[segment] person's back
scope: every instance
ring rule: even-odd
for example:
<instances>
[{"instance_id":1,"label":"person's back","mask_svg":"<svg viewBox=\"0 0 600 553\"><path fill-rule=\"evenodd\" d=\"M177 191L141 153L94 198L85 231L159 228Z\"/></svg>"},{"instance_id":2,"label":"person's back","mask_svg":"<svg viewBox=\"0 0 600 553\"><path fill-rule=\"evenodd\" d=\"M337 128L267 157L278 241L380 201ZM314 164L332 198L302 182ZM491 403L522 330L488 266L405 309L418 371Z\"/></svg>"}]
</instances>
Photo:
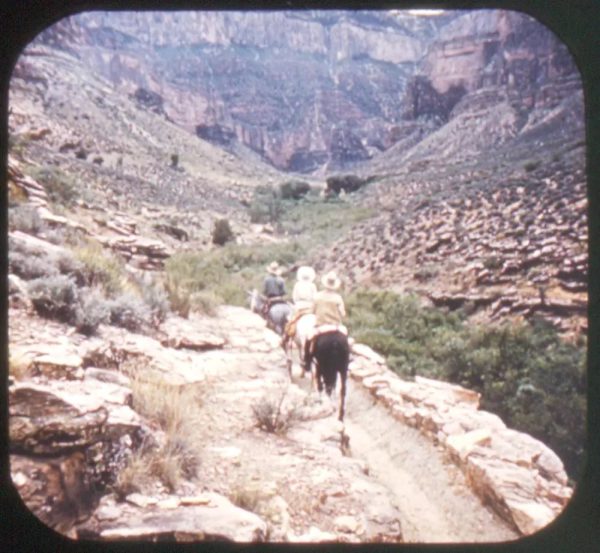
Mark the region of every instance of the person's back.
<instances>
[{"instance_id":1,"label":"person's back","mask_svg":"<svg viewBox=\"0 0 600 553\"><path fill-rule=\"evenodd\" d=\"M292 294L292 298L297 312L311 309L317 290L314 282L315 274L313 268L306 266L298 268L297 281L294 286Z\"/></svg>"},{"instance_id":2,"label":"person's back","mask_svg":"<svg viewBox=\"0 0 600 553\"><path fill-rule=\"evenodd\" d=\"M281 271L277 262L272 262L267 269L268 275L265 279L263 285L263 295L269 298L277 298L285 295L285 284L283 279L281 276Z\"/></svg>"},{"instance_id":3,"label":"person's back","mask_svg":"<svg viewBox=\"0 0 600 553\"><path fill-rule=\"evenodd\" d=\"M322 276L321 283L324 289L316 293L313 304L312 311L315 316L315 325L313 333L306 342L304 354L304 367L310 369L313 348L316 340L318 339L320 334L324 334L332 332L337 332L342 334L347 337L348 333L347 328L343 325L342 320L346 315L344 302L341 295L337 291L341 285L341 281L333 271Z\"/></svg>"},{"instance_id":4,"label":"person's back","mask_svg":"<svg viewBox=\"0 0 600 553\"><path fill-rule=\"evenodd\" d=\"M342 297L335 291L325 289L318 292L315 297L313 305L313 311L316 317L316 324L317 326L329 324L340 325L345 314L345 307Z\"/></svg>"},{"instance_id":5,"label":"person's back","mask_svg":"<svg viewBox=\"0 0 600 553\"><path fill-rule=\"evenodd\" d=\"M266 297L270 298L284 296L285 294L285 287L283 279L280 276L270 275L265 278L263 288L263 293Z\"/></svg>"},{"instance_id":6,"label":"person's back","mask_svg":"<svg viewBox=\"0 0 600 553\"><path fill-rule=\"evenodd\" d=\"M333 270L322 277L323 290L317 292L313 304L313 312L316 316L316 323L317 327L321 325L342 325L342 318L346 316L344 303L342 297L337 291L341 287L341 282Z\"/></svg>"}]
</instances>

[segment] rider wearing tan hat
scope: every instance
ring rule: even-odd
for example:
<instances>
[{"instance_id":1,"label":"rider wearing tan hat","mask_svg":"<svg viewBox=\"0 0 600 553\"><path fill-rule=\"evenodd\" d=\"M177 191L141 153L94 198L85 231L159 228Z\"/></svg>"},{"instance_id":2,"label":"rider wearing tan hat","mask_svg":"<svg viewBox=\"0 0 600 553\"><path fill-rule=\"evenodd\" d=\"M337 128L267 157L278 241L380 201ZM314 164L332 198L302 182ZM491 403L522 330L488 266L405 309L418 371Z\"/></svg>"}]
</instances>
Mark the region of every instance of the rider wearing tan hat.
<instances>
[{"instance_id":1,"label":"rider wearing tan hat","mask_svg":"<svg viewBox=\"0 0 600 553\"><path fill-rule=\"evenodd\" d=\"M268 275L264 280L263 287L263 294L266 299L265 305L263 307L263 313L268 313L270 306L278 301L282 300L286 293L285 288L285 284L283 278L281 277L282 271L277 261L274 261L266 268Z\"/></svg>"},{"instance_id":2,"label":"rider wearing tan hat","mask_svg":"<svg viewBox=\"0 0 600 553\"><path fill-rule=\"evenodd\" d=\"M308 337L305 345L304 360L304 366L310 366L309 360L312 354L315 338L320 334L333 331L341 332L347 336L348 334L347 328L342 324L342 320L346 315L344 302L341 296L338 292L341 286L341 280L334 271L330 271L321 277L321 282L323 289L317 292L313 304L312 311L316 317L315 326L312 335Z\"/></svg>"},{"instance_id":3,"label":"rider wearing tan hat","mask_svg":"<svg viewBox=\"0 0 600 553\"><path fill-rule=\"evenodd\" d=\"M334 271L331 271L322 276L321 282L323 289L316 294L313 304L313 311L316 316L316 326L325 325L342 325L342 318L346 316L344 301L338 291L341 286L341 281Z\"/></svg>"}]
</instances>

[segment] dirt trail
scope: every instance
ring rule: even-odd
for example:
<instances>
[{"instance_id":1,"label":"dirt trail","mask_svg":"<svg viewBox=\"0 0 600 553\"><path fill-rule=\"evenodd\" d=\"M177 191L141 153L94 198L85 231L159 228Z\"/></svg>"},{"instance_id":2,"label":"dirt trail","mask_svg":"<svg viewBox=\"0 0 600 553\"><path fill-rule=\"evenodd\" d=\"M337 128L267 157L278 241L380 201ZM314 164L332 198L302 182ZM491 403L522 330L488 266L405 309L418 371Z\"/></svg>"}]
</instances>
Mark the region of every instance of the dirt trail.
<instances>
[{"instance_id":1,"label":"dirt trail","mask_svg":"<svg viewBox=\"0 0 600 553\"><path fill-rule=\"evenodd\" d=\"M366 461L369 468L369 474L391 491L403 516L402 520L404 540L408 542L496 542L514 539L518 537L501 519L482 504L469 488L462 473L450 462L444 459L444 454L416 430L400 423L389 414L384 407L375 403L369 393L350 383L347 402L346 431L350 437L350 447L352 456Z\"/></svg>"},{"instance_id":2,"label":"dirt trail","mask_svg":"<svg viewBox=\"0 0 600 553\"><path fill-rule=\"evenodd\" d=\"M210 381L205 403L206 425L202 432L205 446L201 454L203 460L202 485L223 494L269 521L271 529L270 541L319 541L331 539L350 542L399 541L416 543L439 542L497 542L519 537L483 505L467 486L462 473L438 449L416 430L402 425L388 414L384 407L374 404L370 395L349 380L345 428L351 450L341 453L339 425L329 400L311 391L310 378L299 378L300 368L295 364L292 384L288 381L284 358L275 348L258 363L247 357L238 367L231 363ZM291 402L312 415L295 421L286 433L278 435L256 429L252 407L265 398L275 399L282 394Z\"/></svg>"}]
</instances>

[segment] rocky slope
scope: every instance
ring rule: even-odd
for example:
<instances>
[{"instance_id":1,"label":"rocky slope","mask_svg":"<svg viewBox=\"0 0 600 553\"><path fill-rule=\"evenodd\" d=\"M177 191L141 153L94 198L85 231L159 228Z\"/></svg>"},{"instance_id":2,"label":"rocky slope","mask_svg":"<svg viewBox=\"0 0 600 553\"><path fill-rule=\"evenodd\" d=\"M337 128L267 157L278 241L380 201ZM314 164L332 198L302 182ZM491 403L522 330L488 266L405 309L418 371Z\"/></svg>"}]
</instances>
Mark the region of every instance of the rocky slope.
<instances>
[{"instance_id":1,"label":"rocky slope","mask_svg":"<svg viewBox=\"0 0 600 553\"><path fill-rule=\"evenodd\" d=\"M11 472L13 480L26 505L46 524L73 537L100 539L228 539L236 541L316 541L375 542L500 541L536 531L554 519L571 495L560 460L540 442L505 428L499 418L477 410L478 396L471 391L433 381L403 382L386 369L381 358L364 346L354 345L346 430L335 421L336 408L311 392L309 382L295 375L289 382L278 340L257 316L238 308L221 309L217 318L168 318L154 338L106 326L91 340L21 309L10 310L12 355L20 360L21 372L10 385ZM170 387L198 394L196 407L189 406L187 415L197 434L186 437L187 474L166 487L164 477L125 487L119 476L135 454L161 447L170 436L133 408L131 388L140 380L151 379L168 396ZM290 425L285 435L269 434L255 427L254 408L265 400L278 404ZM374 457L373 401L380 407L378 430L385 438ZM391 486L389 467L402 472L402 485ZM384 444L404 451L384 452ZM135 367L144 367L143 375L135 372ZM480 500L494 507L490 512Z\"/></svg>"},{"instance_id":2,"label":"rocky slope","mask_svg":"<svg viewBox=\"0 0 600 553\"><path fill-rule=\"evenodd\" d=\"M587 325L587 202L583 144L573 140L531 154L530 142L523 145L521 151L514 148L498 148L494 157L454 166L438 161L411 164L365 189L356 201L379 210L376 218L358 225L327 252L314 260L317 267L334 266L347 277L348 287L373 285L418 294L436 305L454 309L460 308L482 320L500 320L512 316L529 318L539 315L551 320L561 331L577 335L585 332ZM354 255L358 248L362 252L359 258Z\"/></svg>"},{"instance_id":3,"label":"rocky slope","mask_svg":"<svg viewBox=\"0 0 600 553\"><path fill-rule=\"evenodd\" d=\"M165 211L166 225L206 236L218 214L232 219L239 234L247 222L237 200L249 201L242 188L286 179L260 160L260 156L279 167L304 171L353 167L358 173L379 180L358 196L358 203L374 207L381 215L357 228L330 251L313 260L320 268L331 264L347 276L348 285L367 284L416 291L438 305L467 308L485 319L543 314L567 333L586 331L587 232L583 102L580 77L566 49L551 32L524 15L509 11L449 12L434 18L413 18L398 13L284 12L263 15L234 13L188 14L86 14L65 20L43 32L16 67L11 93L16 107L10 120L16 132L33 137L35 156L50 161L58 148L60 163L94 183L87 190L110 190L123 212L145 198L206 213L206 218ZM82 75L89 75L78 102L61 105L60 96L70 96ZM107 126L102 139L86 135L86 127ZM34 122L46 119L53 124L37 129ZM168 161L174 153L180 160L176 168ZM136 104L131 116L121 107ZM59 83L57 70L70 77ZM162 233L154 236L180 245ZM202 138L191 142L189 132ZM254 159L243 144L258 154ZM359 247L362 256L349 255Z\"/></svg>"}]
</instances>

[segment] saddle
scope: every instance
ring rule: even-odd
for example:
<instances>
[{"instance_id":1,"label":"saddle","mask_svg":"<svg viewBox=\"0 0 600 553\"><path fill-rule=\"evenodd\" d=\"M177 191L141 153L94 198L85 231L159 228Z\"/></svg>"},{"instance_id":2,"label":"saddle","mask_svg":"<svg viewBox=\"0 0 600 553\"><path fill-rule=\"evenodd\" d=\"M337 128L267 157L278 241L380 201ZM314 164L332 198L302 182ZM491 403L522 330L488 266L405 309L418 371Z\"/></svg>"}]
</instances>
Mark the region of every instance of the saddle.
<instances>
[{"instance_id":1,"label":"saddle","mask_svg":"<svg viewBox=\"0 0 600 553\"><path fill-rule=\"evenodd\" d=\"M297 324L300 318L305 315L312 313L311 309L305 308L306 309L301 309L297 311L294 315L287 323L284 330L284 334L288 337L292 339L296 332Z\"/></svg>"},{"instance_id":2,"label":"saddle","mask_svg":"<svg viewBox=\"0 0 600 553\"><path fill-rule=\"evenodd\" d=\"M287 300L282 296L276 296L274 297L267 297L265 300L262 310L262 312L265 318L267 317L269 311L272 306L281 303L287 303Z\"/></svg>"}]
</instances>

